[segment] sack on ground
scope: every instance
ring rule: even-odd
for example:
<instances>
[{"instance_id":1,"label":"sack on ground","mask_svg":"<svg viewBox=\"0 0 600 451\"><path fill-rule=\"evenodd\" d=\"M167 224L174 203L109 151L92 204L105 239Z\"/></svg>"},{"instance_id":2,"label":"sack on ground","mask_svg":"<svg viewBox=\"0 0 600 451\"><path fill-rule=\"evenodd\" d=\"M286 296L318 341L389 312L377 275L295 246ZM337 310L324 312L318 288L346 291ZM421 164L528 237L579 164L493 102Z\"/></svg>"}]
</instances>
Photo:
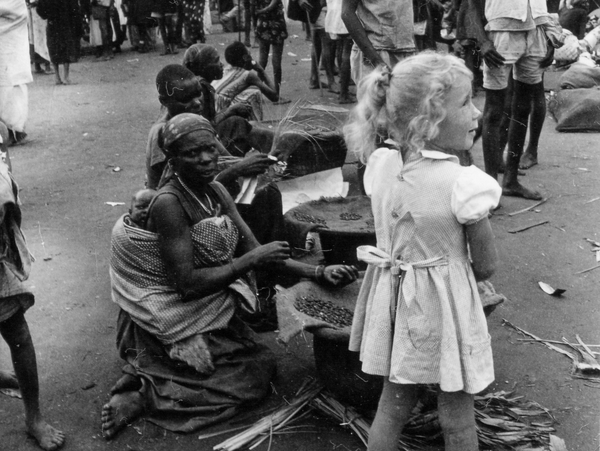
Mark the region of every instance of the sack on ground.
<instances>
[{"instance_id":1,"label":"sack on ground","mask_svg":"<svg viewBox=\"0 0 600 451\"><path fill-rule=\"evenodd\" d=\"M589 88L585 89L565 89L560 91L548 101L548 109L552 114L557 122L556 130L562 132L600 131L600 88Z\"/></svg>"},{"instance_id":2,"label":"sack on ground","mask_svg":"<svg viewBox=\"0 0 600 451\"><path fill-rule=\"evenodd\" d=\"M600 67L591 67L582 63L574 63L560 78L560 89L571 89L592 88L600 86Z\"/></svg>"}]
</instances>

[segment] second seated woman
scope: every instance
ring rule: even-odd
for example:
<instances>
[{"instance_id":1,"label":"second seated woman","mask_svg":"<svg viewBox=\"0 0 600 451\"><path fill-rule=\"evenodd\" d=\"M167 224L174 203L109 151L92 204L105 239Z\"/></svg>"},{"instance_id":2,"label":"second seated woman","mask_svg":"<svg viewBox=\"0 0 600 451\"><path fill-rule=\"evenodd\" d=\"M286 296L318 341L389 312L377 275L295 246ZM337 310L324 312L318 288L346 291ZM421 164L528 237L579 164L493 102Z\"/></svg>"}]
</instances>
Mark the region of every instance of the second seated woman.
<instances>
[{"instance_id":1,"label":"second seated woman","mask_svg":"<svg viewBox=\"0 0 600 451\"><path fill-rule=\"evenodd\" d=\"M254 61L246 47L241 41L235 41L226 48L224 54L227 65L224 70L223 77L212 82L216 95L216 105L217 113L226 109L233 104L242 103L252 105L252 114L248 119L258 121L263 121L262 94L275 103L279 100L278 91L270 80L262 66Z\"/></svg>"}]
</instances>

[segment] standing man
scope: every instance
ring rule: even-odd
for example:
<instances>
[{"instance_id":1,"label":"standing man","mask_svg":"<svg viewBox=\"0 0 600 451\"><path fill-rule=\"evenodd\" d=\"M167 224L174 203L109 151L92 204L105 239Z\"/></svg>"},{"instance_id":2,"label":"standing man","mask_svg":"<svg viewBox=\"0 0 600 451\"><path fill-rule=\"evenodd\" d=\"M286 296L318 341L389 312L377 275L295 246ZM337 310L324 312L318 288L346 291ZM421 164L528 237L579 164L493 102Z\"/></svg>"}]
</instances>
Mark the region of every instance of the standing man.
<instances>
[{"instance_id":1,"label":"standing man","mask_svg":"<svg viewBox=\"0 0 600 451\"><path fill-rule=\"evenodd\" d=\"M483 147L485 170L490 176L497 178L502 162L503 143L502 136L502 117L507 94L508 80L512 69L514 88L511 104L510 124L508 130L508 154L502 186L504 195L521 197L529 199L542 199L541 194L520 184L518 177L519 164L527 131L528 120L536 92L543 89L542 75L544 70L541 66L547 54L549 44L558 47L565 45L566 54L578 55L578 41L570 32L561 30L553 21L547 10L546 0L469 0L469 8L465 20L469 21L476 38L479 43L484 63L484 88L486 92L486 99L483 113ZM484 27L484 19L487 23Z\"/></svg>"},{"instance_id":2,"label":"standing man","mask_svg":"<svg viewBox=\"0 0 600 451\"><path fill-rule=\"evenodd\" d=\"M10 133L10 144L22 143L26 136L24 129L28 114L28 93L27 84L33 81L30 63L28 28L28 13L25 0L1 0L0 5L0 121L5 123Z\"/></svg>"},{"instance_id":3,"label":"standing man","mask_svg":"<svg viewBox=\"0 0 600 451\"><path fill-rule=\"evenodd\" d=\"M342 0L342 19L355 44L351 54L351 75L356 84L376 67L382 65L387 66L390 70L399 61L415 53L416 49L414 39L413 12L413 0Z\"/></svg>"}]
</instances>

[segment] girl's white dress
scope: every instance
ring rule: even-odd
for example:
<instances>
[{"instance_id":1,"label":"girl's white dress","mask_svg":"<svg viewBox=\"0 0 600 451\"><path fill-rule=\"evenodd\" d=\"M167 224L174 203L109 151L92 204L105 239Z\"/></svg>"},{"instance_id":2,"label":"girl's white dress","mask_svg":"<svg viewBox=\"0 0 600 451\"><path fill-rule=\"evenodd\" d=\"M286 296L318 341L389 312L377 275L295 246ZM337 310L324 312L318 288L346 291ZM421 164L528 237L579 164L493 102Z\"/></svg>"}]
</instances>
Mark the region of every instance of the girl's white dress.
<instances>
[{"instance_id":1,"label":"girl's white dress","mask_svg":"<svg viewBox=\"0 0 600 451\"><path fill-rule=\"evenodd\" d=\"M442 391L450 392L463 390L468 393L478 393L493 381L494 375L490 338L469 257L464 225L471 224L485 217L499 202L501 189L495 180L474 166L467 167L459 166L457 158L441 152L424 150L415 153L403 164L400 153L392 149L379 149L371 155L365 177L365 188L370 189L378 247L362 246L357 249L359 259L369 263L356 305L349 347L351 351L359 351L363 372L389 377L390 382L439 384Z\"/></svg>"}]
</instances>

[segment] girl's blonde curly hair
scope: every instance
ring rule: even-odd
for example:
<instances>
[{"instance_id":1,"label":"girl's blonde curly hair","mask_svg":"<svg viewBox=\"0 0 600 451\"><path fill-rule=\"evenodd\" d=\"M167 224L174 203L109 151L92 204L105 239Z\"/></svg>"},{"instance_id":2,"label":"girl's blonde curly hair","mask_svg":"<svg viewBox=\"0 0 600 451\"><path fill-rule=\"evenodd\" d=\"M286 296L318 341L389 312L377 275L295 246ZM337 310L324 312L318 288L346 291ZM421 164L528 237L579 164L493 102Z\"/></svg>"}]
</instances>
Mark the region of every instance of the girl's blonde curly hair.
<instances>
[{"instance_id":1,"label":"girl's blonde curly hair","mask_svg":"<svg viewBox=\"0 0 600 451\"><path fill-rule=\"evenodd\" d=\"M364 164L374 150L377 137L390 137L410 152L422 149L425 142L432 140L438 135L439 125L446 116L447 112L444 106L446 95L459 78L466 77L472 81L472 73L459 58L448 54L426 51L399 62L393 69L391 73L384 68L377 68L358 83L358 104L350 114L349 120L343 130L348 149L354 152Z\"/></svg>"}]
</instances>

